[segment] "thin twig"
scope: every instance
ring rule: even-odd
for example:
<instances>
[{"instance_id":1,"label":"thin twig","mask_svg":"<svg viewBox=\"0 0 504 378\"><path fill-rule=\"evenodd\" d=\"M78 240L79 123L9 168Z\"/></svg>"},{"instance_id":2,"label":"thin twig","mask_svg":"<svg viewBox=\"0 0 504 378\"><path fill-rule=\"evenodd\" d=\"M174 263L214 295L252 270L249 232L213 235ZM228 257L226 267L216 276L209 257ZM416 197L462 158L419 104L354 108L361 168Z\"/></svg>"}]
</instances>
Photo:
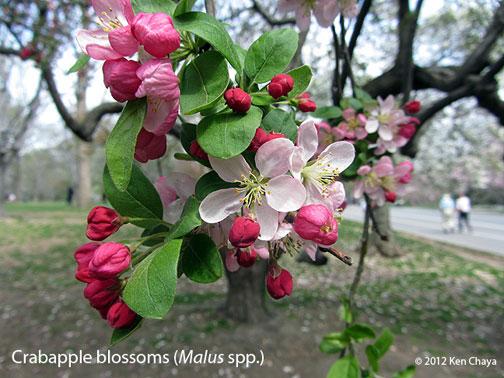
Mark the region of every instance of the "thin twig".
<instances>
[{"instance_id":1,"label":"thin twig","mask_svg":"<svg viewBox=\"0 0 504 378\"><path fill-rule=\"evenodd\" d=\"M345 264L351 266L353 262L352 261L351 257L347 256L344 252L334 247L319 247L319 250L323 252L327 252L329 253L341 261Z\"/></svg>"}]
</instances>

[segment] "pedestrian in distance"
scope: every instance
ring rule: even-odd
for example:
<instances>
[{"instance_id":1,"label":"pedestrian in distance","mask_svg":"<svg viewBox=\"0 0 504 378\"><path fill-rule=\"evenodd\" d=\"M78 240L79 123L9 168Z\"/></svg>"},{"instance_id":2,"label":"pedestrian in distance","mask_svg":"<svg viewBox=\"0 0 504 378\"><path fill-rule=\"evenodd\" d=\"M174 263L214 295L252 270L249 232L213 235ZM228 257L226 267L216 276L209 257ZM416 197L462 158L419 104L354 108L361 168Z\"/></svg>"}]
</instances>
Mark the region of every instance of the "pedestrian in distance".
<instances>
[{"instance_id":1,"label":"pedestrian in distance","mask_svg":"<svg viewBox=\"0 0 504 378\"><path fill-rule=\"evenodd\" d=\"M442 227L444 233L455 233L455 202L449 193L445 193L440 200L438 205L441 213L442 221Z\"/></svg>"},{"instance_id":2,"label":"pedestrian in distance","mask_svg":"<svg viewBox=\"0 0 504 378\"><path fill-rule=\"evenodd\" d=\"M456 201L456 209L458 212L459 230L460 234L463 230L464 223L469 232L472 232L472 228L469 221L469 217L471 210L471 201L469 197L464 194L466 193L460 193Z\"/></svg>"}]
</instances>

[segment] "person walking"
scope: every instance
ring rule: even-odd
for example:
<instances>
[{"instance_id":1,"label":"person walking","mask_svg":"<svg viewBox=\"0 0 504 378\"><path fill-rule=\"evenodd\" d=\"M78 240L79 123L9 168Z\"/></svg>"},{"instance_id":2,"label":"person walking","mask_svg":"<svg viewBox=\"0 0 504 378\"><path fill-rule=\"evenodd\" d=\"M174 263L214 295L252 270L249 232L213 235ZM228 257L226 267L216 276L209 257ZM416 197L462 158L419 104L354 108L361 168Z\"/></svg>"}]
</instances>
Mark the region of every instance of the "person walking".
<instances>
[{"instance_id":1,"label":"person walking","mask_svg":"<svg viewBox=\"0 0 504 378\"><path fill-rule=\"evenodd\" d=\"M469 215L471 211L471 202L470 198L465 195L464 193L460 193L456 201L456 209L458 212L459 232L463 232L463 226L464 222L468 231L472 233L472 228L469 222Z\"/></svg>"},{"instance_id":2,"label":"person walking","mask_svg":"<svg viewBox=\"0 0 504 378\"><path fill-rule=\"evenodd\" d=\"M442 220L442 224L443 232L446 233L451 232L451 233L455 232L455 202L449 193L445 193L442 197L439 202L439 207L441 214Z\"/></svg>"}]
</instances>

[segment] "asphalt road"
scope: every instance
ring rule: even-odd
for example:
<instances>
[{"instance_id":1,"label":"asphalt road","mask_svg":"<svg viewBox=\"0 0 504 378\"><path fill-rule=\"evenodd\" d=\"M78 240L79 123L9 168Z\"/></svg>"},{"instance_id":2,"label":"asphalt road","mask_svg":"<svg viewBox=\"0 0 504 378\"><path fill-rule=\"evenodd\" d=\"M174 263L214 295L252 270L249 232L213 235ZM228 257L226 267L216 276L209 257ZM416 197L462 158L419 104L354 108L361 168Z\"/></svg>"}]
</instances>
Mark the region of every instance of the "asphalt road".
<instances>
[{"instance_id":1,"label":"asphalt road","mask_svg":"<svg viewBox=\"0 0 504 378\"><path fill-rule=\"evenodd\" d=\"M504 256L504 214L473 211L470 216L470 222L473 229L472 233L467 232L464 227L464 233L458 233L458 219L456 224L457 228L456 233L450 234L444 234L441 225L441 217L439 211L431 209L395 206L391 208L391 223L394 230L421 236L430 239L473 249L492 253ZM364 210L355 205L350 205L345 210L342 218L362 222L364 217Z\"/></svg>"}]
</instances>

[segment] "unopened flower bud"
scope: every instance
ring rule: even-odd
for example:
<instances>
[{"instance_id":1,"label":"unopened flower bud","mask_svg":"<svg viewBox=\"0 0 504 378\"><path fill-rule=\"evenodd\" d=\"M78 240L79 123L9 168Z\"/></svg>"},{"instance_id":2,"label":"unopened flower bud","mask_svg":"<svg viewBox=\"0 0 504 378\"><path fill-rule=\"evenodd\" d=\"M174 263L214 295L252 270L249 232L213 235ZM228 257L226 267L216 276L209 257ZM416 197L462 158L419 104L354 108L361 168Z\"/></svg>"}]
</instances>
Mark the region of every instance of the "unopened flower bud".
<instances>
[{"instance_id":1,"label":"unopened flower bud","mask_svg":"<svg viewBox=\"0 0 504 378\"><path fill-rule=\"evenodd\" d=\"M75 277L78 280L85 283L89 283L95 280L96 280L96 276L90 271L88 265L79 265L76 270Z\"/></svg>"},{"instance_id":2,"label":"unopened flower bud","mask_svg":"<svg viewBox=\"0 0 504 378\"><path fill-rule=\"evenodd\" d=\"M286 138L284 134L282 133L276 133L272 131L270 131L267 135L267 141L269 141L280 138Z\"/></svg>"},{"instance_id":3,"label":"unopened flower bud","mask_svg":"<svg viewBox=\"0 0 504 378\"><path fill-rule=\"evenodd\" d=\"M115 300L118 297L119 293L118 291L121 285L121 281L115 277L110 279L102 280L96 279L90 282L86 287L84 291L84 297L88 299L92 307L99 309L105 307Z\"/></svg>"},{"instance_id":4,"label":"unopened flower bud","mask_svg":"<svg viewBox=\"0 0 504 378\"><path fill-rule=\"evenodd\" d=\"M280 75L276 75L271 81L267 88L270 95L275 99L286 95L292 90L294 82L292 77L290 75L282 74Z\"/></svg>"},{"instance_id":5,"label":"unopened flower bud","mask_svg":"<svg viewBox=\"0 0 504 378\"><path fill-rule=\"evenodd\" d=\"M91 240L101 241L117 231L120 227L122 223L122 220L120 216L115 210L102 206L97 206L92 209L88 216L87 220L88 224L86 232L86 236Z\"/></svg>"},{"instance_id":6,"label":"unopened flower bud","mask_svg":"<svg viewBox=\"0 0 504 378\"><path fill-rule=\"evenodd\" d=\"M108 242L101 245L95 252L92 259L89 264L90 271L98 277L102 279L106 279L114 277L128 268L131 258L129 247L119 243Z\"/></svg>"},{"instance_id":7,"label":"unopened flower bud","mask_svg":"<svg viewBox=\"0 0 504 378\"><path fill-rule=\"evenodd\" d=\"M156 135L142 128L137 138L137 143L136 143L134 156L136 160L142 163L146 163L150 160L154 160L162 157L166 152L166 148L167 144L166 139L166 135Z\"/></svg>"},{"instance_id":8,"label":"unopened flower bud","mask_svg":"<svg viewBox=\"0 0 504 378\"><path fill-rule=\"evenodd\" d=\"M253 244L257 239L259 235L260 231L260 227L259 223L245 217L239 217L235 219L235 220L230 230L229 235L229 239L232 245L237 248L244 248L249 246Z\"/></svg>"},{"instance_id":9,"label":"unopened flower bud","mask_svg":"<svg viewBox=\"0 0 504 378\"><path fill-rule=\"evenodd\" d=\"M130 326L133 322L137 314L131 310L127 305L127 304L121 301L117 301L117 302L113 304L110 308L107 313L107 320L110 326L114 328L124 328Z\"/></svg>"},{"instance_id":10,"label":"unopened flower bud","mask_svg":"<svg viewBox=\"0 0 504 378\"><path fill-rule=\"evenodd\" d=\"M399 183L407 184L407 183L411 182L412 178L412 173L414 170L413 164L410 162L406 161L398 164L398 168L400 166L407 166L409 169L409 171L405 174L399 178Z\"/></svg>"},{"instance_id":11,"label":"unopened flower bud","mask_svg":"<svg viewBox=\"0 0 504 378\"><path fill-rule=\"evenodd\" d=\"M197 158L203 160L209 160L208 158L208 154L203 150L197 141L196 139L195 141L193 141L190 147L190 153Z\"/></svg>"},{"instance_id":12,"label":"unopened flower bud","mask_svg":"<svg viewBox=\"0 0 504 378\"><path fill-rule=\"evenodd\" d=\"M268 135L263 129L259 128L256 131L255 135L249 146L247 150L249 151L256 152L262 145L268 141Z\"/></svg>"},{"instance_id":13,"label":"unopened flower bud","mask_svg":"<svg viewBox=\"0 0 504 378\"><path fill-rule=\"evenodd\" d=\"M239 88L235 88L233 89L229 89L225 92L224 97L226 101L228 106L233 110L237 112L246 112L250 109L251 105L251 98L249 94Z\"/></svg>"},{"instance_id":14,"label":"unopened flower bud","mask_svg":"<svg viewBox=\"0 0 504 378\"><path fill-rule=\"evenodd\" d=\"M237 261L239 265L245 268L248 268L252 266L256 262L257 258L257 254L254 248L250 248L250 251L246 250L242 250L238 252Z\"/></svg>"},{"instance_id":15,"label":"unopened flower bud","mask_svg":"<svg viewBox=\"0 0 504 378\"><path fill-rule=\"evenodd\" d=\"M415 133L416 131L416 126L412 123L402 124L399 130L398 134L408 139L411 139Z\"/></svg>"},{"instance_id":16,"label":"unopened flower bud","mask_svg":"<svg viewBox=\"0 0 504 378\"><path fill-rule=\"evenodd\" d=\"M311 240L318 244L325 245L330 245L336 242L338 235L337 221L336 221L332 212L323 205L313 205L302 206L298 213L294 225L294 229L300 237L307 240Z\"/></svg>"},{"instance_id":17,"label":"unopened flower bud","mask_svg":"<svg viewBox=\"0 0 504 378\"><path fill-rule=\"evenodd\" d=\"M307 99L300 102L299 102L298 106L301 111L304 112L314 112L316 109L316 103L312 100L311 99Z\"/></svg>"},{"instance_id":18,"label":"unopened flower bud","mask_svg":"<svg viewBox=\"0 0 504 378\"><path fill-rule=\"evenodd\" d=\"M396 193L394 192L388 192L388 190L385 194L385 198L387 202L395 203L394 202L396 201L397 197Z\"/></svg>"},{"instance_id":19,"label":"unopened flower bud","mask_svg":"<svg viewBox=\"0 0 504 378\"><path fill-rule=\"evenodd\" d=\"M154 14L139 12L135 17L131 25L131 31L135 38L143 45L146 52L157 58L162 58L178 49L180 46L180 36L175 28L171 17L165 13L159 12Z\"/></svg>"},{"instance_id":20,"label":"unopened flower bud","mask_svg":"<svg viewBox=\"0 0 504 378\"><path fill-rule=\"evenodd\" d=\"M410 114L415 114L420 111L421 107L421 105L419 101L414 100L409 102L404 105L404 109Z\"/></svg>"},{"instance_id":21,"label":"unopened flower bud","mask_svg":"<svg viewBox=\"0 0 504 378\"><path fill-rule=\"evenodd\" d=\"M112 97L119 102L137 99L135 94L141 84L141 80L137 76L136 72L141 65L137 62L120 58L121 59L108 60L104 63L103 68L104 82L106 87L111 89L110 90Z\"/></svg>"},{"instance_id":22,"label":"unopened flower bud","mask_svg":"<svg viewBox=\"0 0 504 378\"><path fill-rule=\"evenodd\" d=\"M74 253L74 257L79 266L81 265L85 265L87 266L91 260L95 251L101 244L102 243L96 242L89 242L78 248Z\"/></svg>"},{"instance_id":23,"label":"unopened flower bud","mask_svg":"<svg viewBox=\"0 0 504 378\"><path fill-rule=\"evenodd\" d=\"M29 58L34 52L30 49L26 47L23 47L19 55L22 60L25 60Z\"/></svg>"},{"instance_id":24,"label":"unopened flower bud","mask_svg":"<svg viewBox=\"0 0 504 378\"><path fill-rule=\"evenodd\" d=\"M281 271L278 275L272 274L271 269L267 276L267 290L270 296L274 299L280 299L287 295L291 294L293 287L292 277L288 271L282 268Z\"/></svg>"}]
</instances>

